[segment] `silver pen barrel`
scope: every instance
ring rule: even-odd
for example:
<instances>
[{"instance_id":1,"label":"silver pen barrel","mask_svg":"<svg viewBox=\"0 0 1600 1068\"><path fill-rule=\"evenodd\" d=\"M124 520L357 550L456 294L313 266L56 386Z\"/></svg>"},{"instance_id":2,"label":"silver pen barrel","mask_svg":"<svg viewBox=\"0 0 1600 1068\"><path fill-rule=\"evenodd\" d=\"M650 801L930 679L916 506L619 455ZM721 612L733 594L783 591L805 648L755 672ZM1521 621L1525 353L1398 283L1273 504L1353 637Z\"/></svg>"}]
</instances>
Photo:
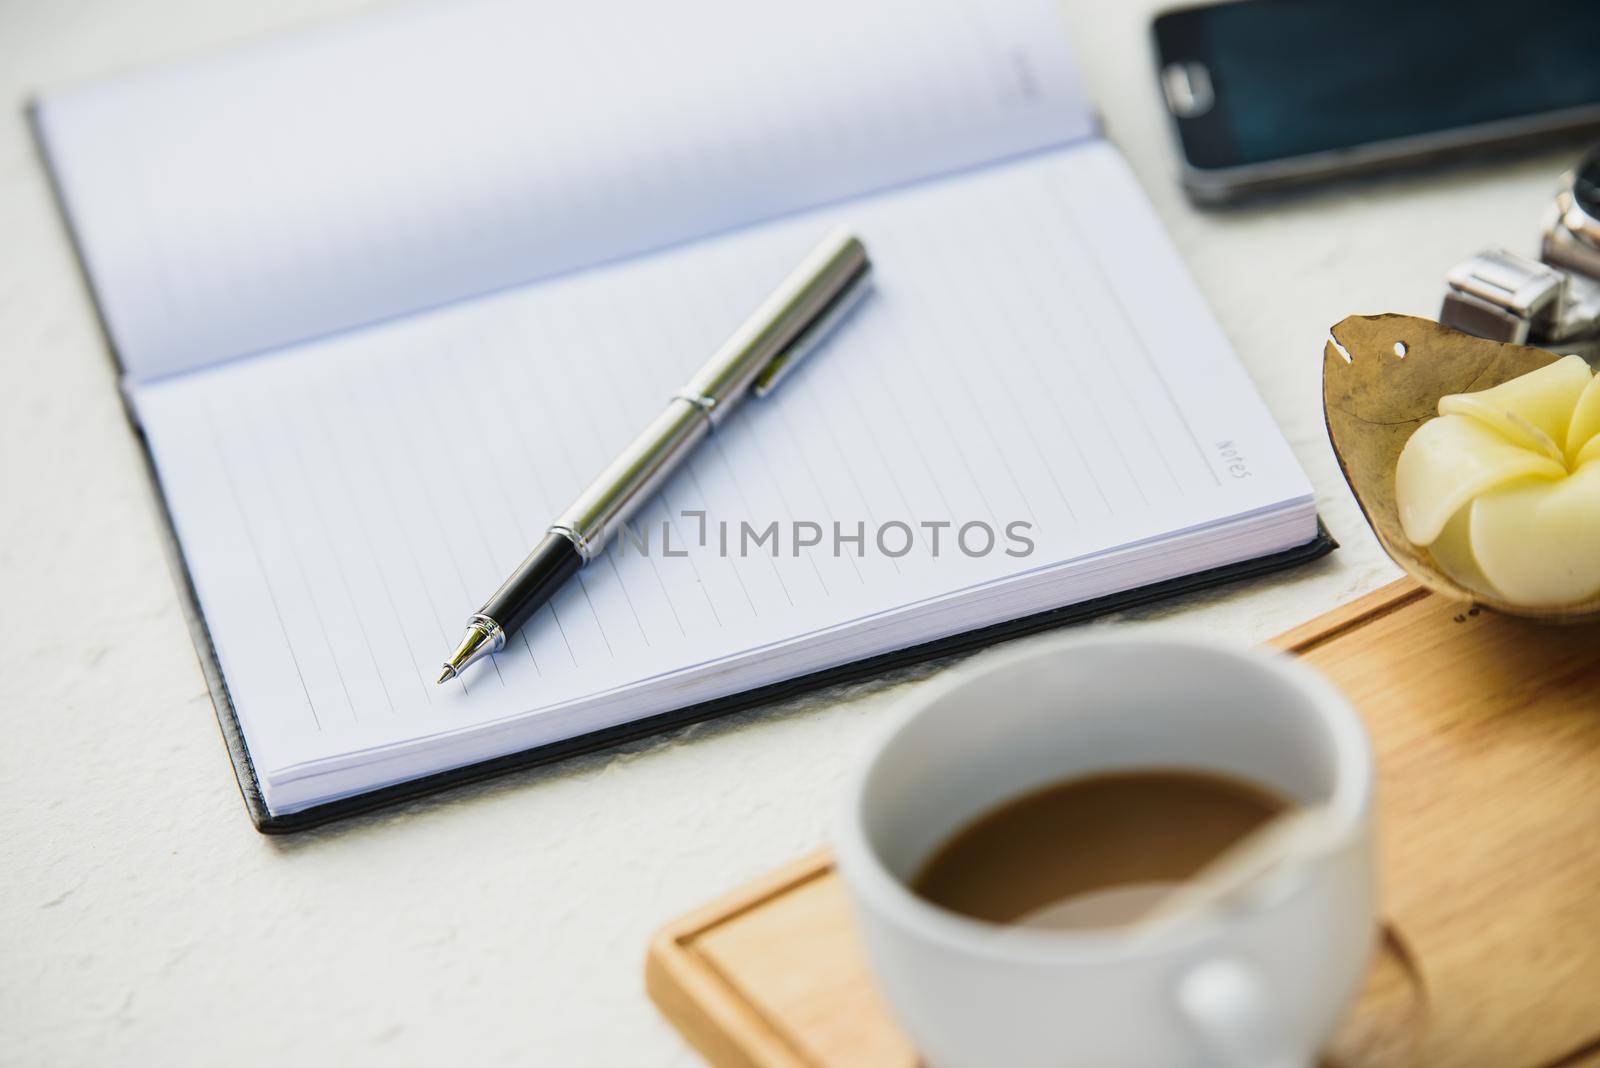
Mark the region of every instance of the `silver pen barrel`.
<instances>
[{"instance_id":1,"label":"silver pen barrel","mask_svg":"<svg viewBox=\"0 0 1600 1068\"><path fill-rule=\"evenodd\" d=\"M862 243L843 231L829 234L735 332L645 430L637 436L552 524L549 531L569 538L586 561L599 554L617 530L662 485L708 433L722 423L752 391L764 396L819 342L862 293L871 265Z\"/></svg>"},{"instance_id":2,"label":"silver pen barrel","mask_svg":"<svg viewBox=\"0 0 1600 1068\"><path fill-rule=\"evenodd\" d=\"M443 664L438 680L440 685L458 677L469 665L502 649L509 634L522 626L582 566L601 552L622 523L660 488L689 453L752 392L763 397L810 352L864 292L870 265L863 245L848 233L836 232L826 238L745 322L654 420L549 527L546 535L467 624L463 636Z\"/></svg>"},{"instance_id":3,"label":"silver pen barrel","mask_svg":"<svg viewBox=\"0 0 1600 1068\"><path fill-rule=\"evenodd\" d=\"M677 467L680 457L687 455L711 431L706 410L686 400L674 397L666 409L612 461L609 465L550 526L549 531L567 537L586 562L602 551L618 527L667 480Z\"/></svg>"}]
</instances>

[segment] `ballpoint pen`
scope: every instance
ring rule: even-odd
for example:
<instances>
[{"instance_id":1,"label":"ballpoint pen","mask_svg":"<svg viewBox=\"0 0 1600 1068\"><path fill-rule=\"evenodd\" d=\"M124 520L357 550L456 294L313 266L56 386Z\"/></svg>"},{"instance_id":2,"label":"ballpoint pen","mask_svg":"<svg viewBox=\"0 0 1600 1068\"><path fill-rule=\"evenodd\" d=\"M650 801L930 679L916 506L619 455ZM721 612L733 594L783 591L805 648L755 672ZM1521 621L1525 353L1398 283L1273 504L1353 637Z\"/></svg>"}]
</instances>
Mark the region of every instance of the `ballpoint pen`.
<instances>
[{"instance_id":1,"label":"ballpoint pen","mask_svg":"<svg viewBox=\"0 0 1600 1068\"><path fill-rule=\"evenodd\" d=\"M826 237L733 334L644 431L636 437L550 526L545 536L505 582L468 621L463 638L444 664L438 683L457 677L468 665L503 648L507 637L524 624L574 573L602 552L613 533L675 472L697 445L730 416L750 393L763 398L830 332L864 293L871 263L860 240L841 230Z\"/></svg>"}]
</instances>

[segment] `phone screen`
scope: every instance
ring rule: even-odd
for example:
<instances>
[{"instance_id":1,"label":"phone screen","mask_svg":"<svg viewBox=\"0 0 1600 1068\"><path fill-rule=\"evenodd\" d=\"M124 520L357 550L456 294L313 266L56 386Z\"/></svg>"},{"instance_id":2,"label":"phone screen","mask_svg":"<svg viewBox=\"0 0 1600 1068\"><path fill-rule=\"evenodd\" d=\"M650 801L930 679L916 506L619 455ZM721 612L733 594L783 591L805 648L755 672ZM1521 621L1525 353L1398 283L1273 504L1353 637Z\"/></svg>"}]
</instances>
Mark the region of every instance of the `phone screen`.
<instances>
[{"instance_id":1,"label":"phone screen","mask_svg":"<svg viewBox=\"0 0 1600 1068\"><path fill-rule=\"evenodd\" d=\"M1186 110L1175 106L1186 156L1196 167L1217 168L1250 164L1600 104L1600 0L1458 0L1405 3L1394 0L1239 0L1170 12L1156 19L1155 30L1164 72L1189 70L1199 89Z\"/></svg>"}]
</instances>

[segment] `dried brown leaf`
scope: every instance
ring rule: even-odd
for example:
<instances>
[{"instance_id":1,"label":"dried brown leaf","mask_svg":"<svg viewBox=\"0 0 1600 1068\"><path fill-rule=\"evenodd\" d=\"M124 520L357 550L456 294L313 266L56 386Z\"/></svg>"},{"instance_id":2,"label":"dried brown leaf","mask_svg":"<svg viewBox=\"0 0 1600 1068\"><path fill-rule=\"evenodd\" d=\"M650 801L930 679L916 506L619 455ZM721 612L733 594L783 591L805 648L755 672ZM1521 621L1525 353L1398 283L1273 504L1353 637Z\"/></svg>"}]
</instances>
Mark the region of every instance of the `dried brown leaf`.
<instances>
[{"instance_id":1,"label":"dried brown leaf","mask_svg":"<svg viewBox=\"0 0 1600 1068\"><path fill-rule=\"evenodd\" d=\"M1384 550L1409 574L1432 590L1454 599L1473 602L1503 613L1552 622L1579 622L1600 618L1600 598L1561 608L1526 609L1470 591L1439 570L1426 551L1415 546L1403 534L1395 501L1394 475L1399 455L1409 437L1424 421L1435 416L1441 396L1487 389L1559 359L1559 355L1543 349L1504 344L1463 334L1422 318L1387 313L1379 316L1350 316L1333 327L1324 351L1323 398L1329 437L1342 472Z\"/></svg>"}]
</instances>

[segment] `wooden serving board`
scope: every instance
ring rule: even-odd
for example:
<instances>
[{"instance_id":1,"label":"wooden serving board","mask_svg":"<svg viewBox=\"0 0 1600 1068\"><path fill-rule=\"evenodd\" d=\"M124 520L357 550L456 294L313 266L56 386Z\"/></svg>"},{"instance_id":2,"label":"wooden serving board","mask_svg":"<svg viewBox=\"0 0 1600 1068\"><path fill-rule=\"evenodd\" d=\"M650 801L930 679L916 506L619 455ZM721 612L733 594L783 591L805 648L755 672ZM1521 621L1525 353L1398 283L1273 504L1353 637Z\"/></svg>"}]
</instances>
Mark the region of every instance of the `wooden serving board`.
<instances>
[{"instance_id":1,"label":"wooden serving board","mask_svg":"<svg viewBox=\"0 0 1600 1068\"><path fill-rule=\"evenodd\" d=\"M1328 1056L1339 1068L1393 1068L1411 1064L1471 1068L1600 1068L1600 627L1544 627L1465 608L1402 580L1278 637L1272 644L1302 656L1338 683L1366 719L1378 754L1382 889L1389 934L1363 995ZM666 925L651 944L645 972L649 993L666 1016L718 1068L911 1068L918 1062L872 985L831 859L819 852Z\"/></svg>"}]
</instances>

